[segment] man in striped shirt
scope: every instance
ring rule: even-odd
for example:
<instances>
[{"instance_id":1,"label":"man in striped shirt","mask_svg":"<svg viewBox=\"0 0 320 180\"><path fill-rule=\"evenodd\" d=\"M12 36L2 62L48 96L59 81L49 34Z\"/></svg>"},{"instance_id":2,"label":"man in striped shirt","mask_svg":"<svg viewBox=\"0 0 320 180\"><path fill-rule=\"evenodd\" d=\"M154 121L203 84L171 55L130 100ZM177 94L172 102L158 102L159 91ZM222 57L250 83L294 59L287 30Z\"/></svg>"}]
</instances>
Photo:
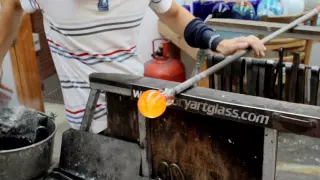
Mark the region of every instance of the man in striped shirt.
<instances>
[{"instance_id":1,"label":"man in striped shirt","mask_svg":"<svg viewBox=\"0 0 320 180\"><path fill-rule=\"evenodd\" d=\"M257 55L263 56L265 48L259 39L253 36L224 40L219 37L212 29L204 24L201 20L197 19L173 0L6 0L1 11L0 18L0 65L1 65L5 54L12 43L16 35L23 12L31 13L37 10L42 11L44 19L44 26L48 42L63 91L67 119L72 128L79 129L86 105L89 93L89 89L88 76L94 72L99 72L129 74L143 76L144 69L143 64L138 58L136 52L136 45L141 22L148 6L158 15L161 20L179 34L184 36L189 45L195 47L208 48L228 56L238 50L247 48L251 46ZM104 130L107 126L106 116L107 112L104 96L99 99L91 129L91 132L98 133ZM10 99L0 93L0 99L5 103Z\"/></svg>"}]
</instances>

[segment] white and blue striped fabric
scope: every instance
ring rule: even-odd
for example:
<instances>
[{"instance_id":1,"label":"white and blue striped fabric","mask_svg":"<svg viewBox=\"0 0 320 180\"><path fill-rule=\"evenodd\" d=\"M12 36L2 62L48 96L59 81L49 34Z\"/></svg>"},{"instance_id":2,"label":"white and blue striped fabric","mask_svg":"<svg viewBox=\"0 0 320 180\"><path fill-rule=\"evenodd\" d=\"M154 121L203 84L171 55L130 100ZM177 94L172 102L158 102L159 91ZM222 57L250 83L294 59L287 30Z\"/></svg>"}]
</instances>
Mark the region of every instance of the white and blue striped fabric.
<instances>
[{"instance_id":1,"label":"white and blue striped fabric","mask_svg":"<svg viewBox=\"0 0 320 180\"><path fill-rule=\"evenodd\" d=\"M89 74L96 72L131 74L135 75L142 76L144 71L143 64L138 58L136 52L136 46L141 23L148 5L156 12L161 13L168 11L172 4L172 0L104 0L103 3L107 3L106 10L102 12L99 8L99 0L20 0L22 6L25 11L30 13L39 10L43 12L45 30L56 69L60 80L63 93L66 112L66 117L72 128L79 129L80 127L90 90L88 79ZM91 132L98 133L107 128L107 111L105 99L102 94L100 99L99 99L91 128Z\"/></svg>"}]
</instances>

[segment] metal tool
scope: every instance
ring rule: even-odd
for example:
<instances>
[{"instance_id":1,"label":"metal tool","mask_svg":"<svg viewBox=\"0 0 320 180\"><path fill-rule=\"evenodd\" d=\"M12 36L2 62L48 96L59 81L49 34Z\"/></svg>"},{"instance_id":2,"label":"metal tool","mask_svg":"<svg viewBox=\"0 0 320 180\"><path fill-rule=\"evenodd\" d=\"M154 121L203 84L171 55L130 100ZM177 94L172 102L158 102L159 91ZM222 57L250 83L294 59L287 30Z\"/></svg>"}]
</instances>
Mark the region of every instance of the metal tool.
<instances>
[{"instance_id":1,"label":"metal tool","mask_svg":"<svg viewBox=\"0 0 320 180\"><path fill-rule=\"evenodd\" d=\"M296 97L297 95L296 101L297 103L301 103L304 104L305 100L305 82L306 68L304 64L300 64L299 66L298 73L298 77L297 90Z\"/></svg>"},{"instance_id":2,"label":"metal tool","mask_svg":"<svg viewBox=\"0 0 320 180\"><path fill-rule=\"evenodd\" d=\"M180 168L177 164L173 163L170 164L170 166L167 162L161 161L158 166L158 170L156 176L156 180L175 180L173 171L175 168L180 177L178 179L185 180L185 178ZM161 173L160 170L162 168L164 169L164 173Z\"/></svg>"},{"instance_id":3,"label":"metal tool","mask_svg":"<svg viewBox=\"0 0 320 180\"><path fill-rule=\"evenodd\" d=\"M320 84L319 82L318 89L317 101L317 105L320 106Z\"/></svg>"},{"instance_id":4,"label":"metal tool","mask_svg":"<svg viewBox=\"0 0 320 180\"><path fill-rule=\"evenodd\" d=\"M241 67L239 79L239 93L242 94L244 93L244 80L246 65L246 61L243 59L241 59Z\"/></svg>"},{"instance_id":5,"label":"metal tool","mask_svg":"<svg viewBox=\"0 0 320 180\"><path fill-rule=\"evenodd\" d=\"M209 77L209 88L215 89L215 75L214 74L210 76ZM207 57L209 58L206 59L207 65L208 68L213 66L214 56L211 58Z\"/></svg>"},{"instance_id":6,"label":"metal tool","mask_svg":"<svg viewBox=\"0 0 320 180\"><path fill-rule=\"evenodd\" d=\"M202 72L182 83L172 88L168 89L167 89L162 93L167 97L173 97L177 94L179 94L189 88L203 79L206 78L214 73L218 71L227 65L240 58L248 53L250 49L249 49L237 53L231 56L228 56L225 60L210 68ZM315 15L319 13L320 9L320 6L319 6L303 16L290 23L284 27L278 30L262 39L262 42L265 43L269 41L283 33L295 27L299 24L309 19ZM171 102L168 102L168 105L172 105L173 101L169 101ZM175 98L171 98L172 100Z\"/></svg>"},{"instance_id":7,"label":"metal tool","mask_svg":"<svg viewBox=\"0 0 320 180\"><path fill-rule=\"evenodd\" d=\"M266 63L265 75L264 92L266 98L270 98L273 99L275 98L275 94L276 78L277 76L276 71L277 63L278 62L274 61L267 60Z\"/></svg>"},{"instance_id":8,"label":"metal tool","mask_svg":"<svg viewBox=\"0 0 320 180\"><path fill-rule=\"evenodd\" d=\"M191 76L192 77L198 74L200 71L204 61L205 61L207 54L207 50L205 49L199 49L197 53L196 63L192 73ZM206 19L204 20L204 24L205 23L210 19L212 18L212 14L211 14L209 15L208 15Z\"/></svg>"},{"instance_id":9,"label":"metal tool","mask_svg":"<svg viewBox=\"0 0 320 180\"><path fill-rule=\"evenodd\" d=\"M317 105L317 99L319 84L319 67L312 66L311 68L311 72L310 87L310 105Z\"/></svg>"},{"instance_id":10,"label":"metal tool","mask_svg":"<svg viewBox=\"0 0 320 180\"><path fill-rule=\"evenodd\" d=\"M228 65L223 68L223 88L222 90L230 92L232 92L232 75L231 64Z\"/></svg>"},{"instance_id":11,"label":"metal tool","mask_svg":"<svg viewBox=\"0 0 320 180\"><path fill-rule=\"evenodd\" d=\"M259 78L258 80L259 75L259 71L258 62L256 62L260 60L257 60L253 59L252 62L252 82L251 86L253 94L250 95L259 96L259 88L258 84Z\"/></svg>"},{"instance_id":12,"label":"metal tool","mask_svg":"<svg viewBox=\"0 0 320 180\"><path fill-rule=\"evenodd\" d=\"M285 99L284 97L285 101L289 101L289 95L291 91L290 87L290 83L291 75L292 64L285 64Z\"/></svg>"},{"instance_id":13,"label":"metal tool","mask_svg":"<svg viewBox=\"0 0 320 180\"><path fill-rule=\"evenodd\" d=\"M197 53L197 55L195 67L191 75L191 77L192 77L198 74L200 71L203 63L206 58L206 50L202 49L199 49Z\"/></svg>"},{"instance_id":14,"label":"metal tool","mask_svg":"<svg viewBox=\"0 0 320 180\"><path fill-rule=\"evenodd\" d=\"M283 64L284 52L284 48L280 48L279 53L279 62L277 66L278 82L278 99L281 100L283 99Z\"/></svg>"},{"instance_id":15,"label":"metal tool","mask_svg":"<svg viewBox=\"0 0 320 180\"><path fill-rule=\"evenodd\" d=\"M246 59L246 71L247 87L247 94L249 95L253 95L254 93L254 88L252 88L253 86L252 87L253 82L253 78L251 77L253 77L252 64L252 59L250 58L248 59Z\"/></svg>"},{"instance_id":16,"label":"metal tool","mask_svg":"<svg viewBox=\"0 0 320 180\"><path fill-rule=\"evenodd\" d=\"M291 102L296 102L297 83L298 81L298 73L300 61L300 56L298 53L294 53L293 56L294 57L292 65L286 65L286 93L285 98L286 96L286 101Z\"/></svg>"},{"instance_id":17,"label":"metal tool","mask_svg":"<svg viewBox=\"0 0 320 180\"><path fill-rule=\"evenodd\" d=\"M219 70L221 71L216 72L210 76L209 77L210 88L220 90L224 90L225 85L224 84L225 81L223 80L225 79L224 76L225 72L224 69ZM207 57L207 67L209 68L219 63L224 60L224 57L220 56L214 56L210 54L208 54Z\"/></svg>"},{"instance_id":18,"label":"metal tool","mask_svg":"<svg viewBox=\"0 0 320 180\"><path fill-rule=\"evenodd\" d=\"M258 69L258 96L263 97L265 97L265 88L264 83L265 85L265 80L266 60L256 60L255 62L257 63Z\"/></svg>"}]
</instances>

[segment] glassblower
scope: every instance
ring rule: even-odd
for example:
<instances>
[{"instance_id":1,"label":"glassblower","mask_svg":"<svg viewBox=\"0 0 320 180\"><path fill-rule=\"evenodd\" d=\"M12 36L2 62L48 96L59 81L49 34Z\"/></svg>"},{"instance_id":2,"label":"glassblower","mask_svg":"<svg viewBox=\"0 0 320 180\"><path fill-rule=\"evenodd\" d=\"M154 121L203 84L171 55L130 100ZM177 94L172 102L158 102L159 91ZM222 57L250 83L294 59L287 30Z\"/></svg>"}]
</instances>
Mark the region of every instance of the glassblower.
<instances>
[{"instance_id":1,"label":"glassblower","mask_svg":"<svg viewBox=\"0 0 320 180\"><path fill-rule=\"evenodd\" d=\"M189 88L203 79L222 69L224 67L230 64L236 60L247 54L251 50L249 49L242 51L237 53L231 56L226 57L225 60L200 73L180 84L170 89L166 89L162 92L157 90L149 90L143 93L140 97L138 101L138 108L141 114L148 118L156 118L162 115L165 111L167 106L169 106L173 104L176 95L177 95ZM295 27L299 24L304 22L320 12L320 5L318 7L312 10L308 13L292 22L284 27L278 30L262 39L262 41L264 44L285 32Z\"/></svg>"}]
</instances>

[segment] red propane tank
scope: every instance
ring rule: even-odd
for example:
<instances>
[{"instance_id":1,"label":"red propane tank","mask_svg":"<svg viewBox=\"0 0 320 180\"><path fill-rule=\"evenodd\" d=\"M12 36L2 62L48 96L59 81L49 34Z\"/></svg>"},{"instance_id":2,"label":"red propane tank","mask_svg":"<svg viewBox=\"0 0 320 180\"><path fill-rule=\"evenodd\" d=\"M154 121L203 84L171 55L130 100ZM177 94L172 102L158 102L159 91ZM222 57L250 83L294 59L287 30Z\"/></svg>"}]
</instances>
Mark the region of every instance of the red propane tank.
<instances>
[{"instance_id":1,"label":"red propane tank","mask_svg":"<svg viewBox=\"0 0 320 180\"><path fill-rule=\"evenodd\" d=\"M185 70L184 66L179 59L170 58L168 54L168 51L169 41L161 38L162 39L156 39L152 41L153 53L152 55L153 59L145 63L144 66L145 67L144 76L149 77L161 79L165 80L178 82L182 82L186 80ZM161 41L161 44L156 53L155 51L155 42L157 41Z\"/></svg>"}]
</instances>

